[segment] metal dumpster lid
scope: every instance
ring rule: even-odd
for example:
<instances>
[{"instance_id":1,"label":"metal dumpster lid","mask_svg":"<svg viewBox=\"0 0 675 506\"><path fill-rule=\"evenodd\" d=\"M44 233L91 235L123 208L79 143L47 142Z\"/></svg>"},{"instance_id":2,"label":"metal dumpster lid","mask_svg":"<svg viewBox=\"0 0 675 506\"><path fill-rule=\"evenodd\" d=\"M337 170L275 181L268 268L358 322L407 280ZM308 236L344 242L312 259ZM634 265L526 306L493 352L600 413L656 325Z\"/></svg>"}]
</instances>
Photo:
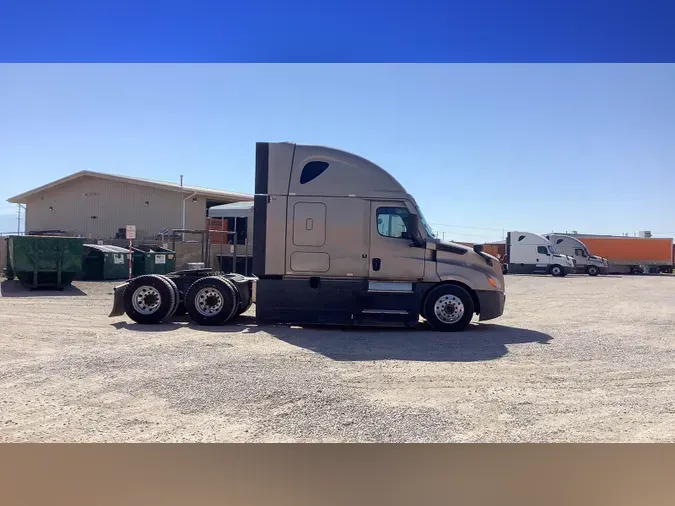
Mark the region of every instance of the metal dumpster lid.
<instances>
[{"instance_id":1,"label":"metal dumpster lid","mask_svg":"<svg viewBox=\"0 0 675 506\"><path fill-rule=\"evenodd\" d=\"M129 253L128 248L124 248L119 246L111 245L86 244L85 244L82 246L89 248L97 250L106 253Z\"/></svg>"}]
</instances>

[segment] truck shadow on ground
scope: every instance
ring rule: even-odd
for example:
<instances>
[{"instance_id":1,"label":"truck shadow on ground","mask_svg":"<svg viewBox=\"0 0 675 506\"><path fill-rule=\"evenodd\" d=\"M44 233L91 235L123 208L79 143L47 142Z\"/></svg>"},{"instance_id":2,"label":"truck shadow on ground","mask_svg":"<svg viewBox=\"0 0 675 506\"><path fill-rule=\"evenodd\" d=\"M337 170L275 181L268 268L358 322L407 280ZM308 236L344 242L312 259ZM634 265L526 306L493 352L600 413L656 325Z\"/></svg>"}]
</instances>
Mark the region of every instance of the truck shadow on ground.
<instances>
[{"instance_id":1,"label":"truck shadow on ground","mask_svg":"<svg viewBox=\"0 0 675 506\"><path fill-rule=\"evenodd\" d=\"M169 322L157 324L142 324L131 322L122 321L109 324L113 327L118 330L124 329L136 332L145 332L152 333L172 331L178 330L185 327L185 325L175 322Z\"/></svg>"},{"instance_id":2,"label":"truck shadow on ground","mask_svg":"<svg viewBox=\"0 0 675 506\"><path fill-rule=\"evenodd\" d=\"M453 333L435 332L424 322L413 329L395 329L360 327L262 325L257 323L254 316L242 315L232 322L222 326L200 326L182 319L157 325L145 325L123 322L117 322L110 324L117 329L126 329L138 332L164 332L188 328L195 331L210 333L235 333L248 334L264 332L285 343L317 353L336 361L373 361L386 360L448 362L470 362L495 360L508 354L508 345L535 343L546 345L554 338L548 334L528 329L491 324L472 324L466 331Z\"/></svg>"},{"instance_id":3,"label":"truck shadow on ground","mask_svg":"<svg viewBox=\"0 0 675 506\"><path fill-rule=\"evenodd\" d=\"M72 285L65 286L62 290L58 289L40 289L32 290L25 286L19 280L5 280L0 283L0 295L3 297L47 297L62 296L66 297L71 296L86 296L86 293Z\"/></svg>"},{"instance_id":4,"label":"truck shadow on ground","mask_svg":"<svg viewBox=\"0 0 675 506\"><path fill-rule=\"evenodd\" d=\"M592 277L586 274L569 274L565 276L565 279L577 279L581 278L586 279L621 278L627 276L632 276L634 275L615 274L597 275L599 276ZM550 278L553 277L549 274L509 274L504 277L517 278Z\"/></svg>"},{"instance_id":5,"label":"truck shadow on ground","mask_svg":"<svg viewBox=\"0 0 675 506\"><path fill-rule=\"evenodd\" d=\"M261 329L286 343L312 351L337 361L367 361L390 360L448 362L468 362L494 360L509 354L507 345L533 343L548 344L553 337L544 333L527 329L497 325L473 325L463 332L450 333L436 332L429 329L426 324L420 324L417 328L408 330L358 329L344 329L309 327L298 328L282 327L265 327Z\"/></svg>"}]
</instances>

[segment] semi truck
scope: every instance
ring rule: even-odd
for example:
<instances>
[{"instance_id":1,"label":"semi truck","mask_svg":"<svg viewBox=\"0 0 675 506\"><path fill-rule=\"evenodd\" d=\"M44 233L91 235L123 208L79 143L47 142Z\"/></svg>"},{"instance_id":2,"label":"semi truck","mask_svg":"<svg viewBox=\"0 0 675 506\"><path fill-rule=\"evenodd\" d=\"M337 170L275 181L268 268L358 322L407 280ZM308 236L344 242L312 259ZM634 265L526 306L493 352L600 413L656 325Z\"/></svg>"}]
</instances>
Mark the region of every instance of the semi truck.
<instances>
[{"instance_id":1,"label":"semi truck","mask_svg":"<svg viewBox=\"0 0 675 506\"><path fill-rule=\"evenodd\" d=\"M555 277L563 277L576 271L574 260L571 256L559 253L546 237L534 233L513 231L507 233L506 244L507 270L508 274L550 274Z\"/></svg>"},{"instance_id":2,"label":"semi truck","mask_svg":"<svg viewBox=\"0 0 675 506\"><path fill-rule=\"evenodd\" d=\"M596 236L576 234L571 237L574 237L583 243L592 255L605 258L608 263L608 272L615 274L642 273L645 269L654 266L659 272L672 273L673 269L673 238L654 238L611 236Z\"/></svg>"},{"instance_id":3,"label":"semi truck","mask_svg":"<svg viewBox=\"0 0 675 506\"><path fill-rule=\"evenodd\" d=\"M595 276L608 273L608 261L603 257L592 255L584 243L577 239L568 235L556 234L548 234L544 236L554 247L557 252L562 254L566 254L573 257L575 261L575 272L578 274L587 274L590 276Z\"/></svg>"},{"instance_id":4,"label":"semi truck","mask_svg":"<svg viewBox=\"0 0 675 506\"><path fill-rule=\"evenodd\" d=\"M478 245L471 248L435 238L415 200L393 176L372 162L349 152L326 147L286 143L260 142L256 144L255 187L253 210L252 276L233 273L224 274L208 269L196 269L161 275L140 276L115 287L111 317L125 314L136 323L152 324L170 320L181 304L193 322L203 325L221 325L255 305L256 320L261 323L390 326L415 327L423 317L434 330L459 331L466 329L475 314L481 322L502 316L505 303L504 279L500 263Z\"/></svg>"}]
</instances>

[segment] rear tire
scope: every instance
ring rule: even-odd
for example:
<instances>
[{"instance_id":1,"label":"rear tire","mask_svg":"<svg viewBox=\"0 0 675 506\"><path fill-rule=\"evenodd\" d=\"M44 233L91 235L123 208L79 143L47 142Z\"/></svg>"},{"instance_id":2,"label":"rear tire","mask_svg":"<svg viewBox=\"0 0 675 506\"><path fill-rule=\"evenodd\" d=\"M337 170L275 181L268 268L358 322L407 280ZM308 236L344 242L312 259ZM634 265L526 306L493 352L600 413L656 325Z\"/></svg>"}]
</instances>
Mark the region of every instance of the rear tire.
<instances>
[{"instance_id":1,"label":"rear tire","mask_svg":"<svg viewBox=\"0 0 675 506\"><path fill-rule=\"evenodd\" d=\"M235 316L239 316L247 311L252 305L252 301L249 301L248 305L237 310Z\"/></svg>"},{"instance_id":2,"label":"rear tire","mask_svg":"<svg viewBox=\"0 0 675 506\"><path fill-rule=\"evenodd\" d=\"M237 294L233 284L224 278L216 276L209 276L195 281L188 290L185 299L186 310L192 321L206 326L223 324L234 316L239 305Z\"/></svg>"},{"instance_id":3,"label":"rear tire","mask_svg":"<svg viewBox=\"0 0 675 506\"><path fill-rule=\"evenodd\" d=\"M592 265L587 268L587 274L590 276L596 276L599 274L599 270L598 267Z\"/></svg>"},{"instance_id":4,"label":"rear tire","mask_svg":"<svg viewBox=\"0 0 675 506\"><path fill-rule=\"evenodd\" d=\"M556 265L551 266L549 271L552 276L557 277L563 277L565 274L564 270L561 266L556 264Z\"/></svg>"},{"instance_id":5,"label":"rear tire","mask_svg":"<svg viewBox=\"0 0 675 506\"><path fill-rule=\"evenodd\" d=\"M433 329L437 331L450 332L462 331L466 329L472 320L474 313L474 303L470 294L462 287L455 285L441 285L431 290L425 300L422 309L422 314Z\"/></svg>"},{"instance_id":6,"label":"rear tire","mask_svg":"<svg viewBox=\"0 0 675 506\"><path fill-rule=\"evenodd\" d=\"M169 314L165 319L166 320L172 318L175 314L177 310L180 300L180 294L176 284L173 280L164 275L157 275L160 277L171 287L174 293L174 302L173 307Z\"/></svg>"},{"instance_id":7,"label":"rear tire","mask_svg":"<svg viewBox=\"0 0 675 506\"><path fill-rule=\"evenodd\" d=\"M135 322L141 324L157 324L169 317L175 306L175 294L172 287L166 280L159 276L155 275L145 275L133 278L127 287L123 295L124 305L126 314Z\"/></svg>"}]
</instances>

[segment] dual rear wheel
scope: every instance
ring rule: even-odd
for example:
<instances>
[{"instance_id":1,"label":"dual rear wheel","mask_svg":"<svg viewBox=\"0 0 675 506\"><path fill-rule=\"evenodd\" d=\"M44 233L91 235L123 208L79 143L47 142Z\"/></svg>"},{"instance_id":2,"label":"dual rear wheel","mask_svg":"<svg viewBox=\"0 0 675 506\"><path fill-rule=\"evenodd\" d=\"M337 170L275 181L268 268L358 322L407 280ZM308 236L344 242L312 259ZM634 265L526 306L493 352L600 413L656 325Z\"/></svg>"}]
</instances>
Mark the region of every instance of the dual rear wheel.
<instances>
[{"instance_id":1,"label":"dual rear wheel","mask_svg":"<svg viewBox=\"0 0 675 506\"><path fill-rule=\"evenodd\" d=\"M200 278L190 285L183 300L175 283L172 279L162 275L148 275L135 278L127 286L123 295L125 311L133 321L143 324L155 324L167 321L176 315L188 314L193 321L201 325L220 325L247 309L241 307L241 297L234 283L229 279L218 276L211 276Z\"/></svg>"}]
</instances>

